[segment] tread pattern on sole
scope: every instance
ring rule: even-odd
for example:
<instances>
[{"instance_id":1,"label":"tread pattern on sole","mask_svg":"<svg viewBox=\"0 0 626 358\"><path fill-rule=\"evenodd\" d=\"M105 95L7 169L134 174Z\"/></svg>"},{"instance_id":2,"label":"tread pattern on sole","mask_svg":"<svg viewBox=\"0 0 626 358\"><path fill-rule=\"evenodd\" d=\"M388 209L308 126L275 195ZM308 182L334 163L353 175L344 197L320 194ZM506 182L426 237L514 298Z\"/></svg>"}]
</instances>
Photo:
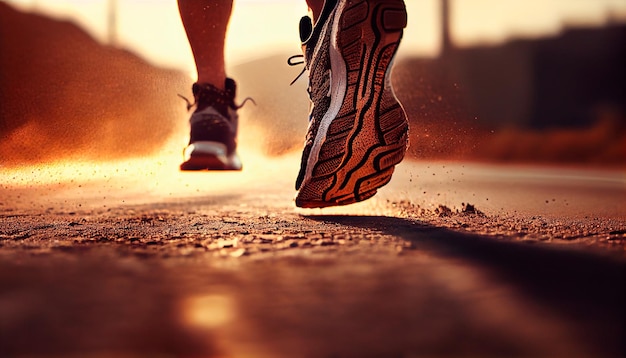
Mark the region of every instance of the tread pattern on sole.
<instances>
[{"instance_id":1,"label":"tread pattern on sole","mask_svg":"<svg viewBox=\"0 0 626 358\"><path fill-rule=\"evenodd\" d=\"M347 75L346 95L337 116L331 123L327 132L309 182L301 188L296 199L296 205L303 207L320 207L349 204L367 199L375 194L376 190L389 182L395 165L402 161L408 144L408 124L405 112L393 93L389 78L390 67L402 36L402 30L406 25L406 11L402 0L393 1L383 0L358 1L346 0L344 11L340 14L337 41L337 48L345 61Z\"/></svg>"}]
</instances>

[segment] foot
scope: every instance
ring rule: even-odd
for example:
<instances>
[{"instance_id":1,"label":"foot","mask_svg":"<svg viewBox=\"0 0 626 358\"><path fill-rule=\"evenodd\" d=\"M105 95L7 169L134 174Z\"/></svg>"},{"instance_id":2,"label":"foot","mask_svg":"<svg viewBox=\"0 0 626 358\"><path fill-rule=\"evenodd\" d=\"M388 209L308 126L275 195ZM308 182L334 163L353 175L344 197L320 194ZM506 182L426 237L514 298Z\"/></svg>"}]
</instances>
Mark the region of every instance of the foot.
<instances>
[{"instance_id":1,"label":"foot","mask_svg":"<svg viewBox=\"0 0 626 358\"><path fill-rule=\"evenodd\" d=\"M311 101L308 130L299 174L296 183L296 206L309 208L352 204L372 197L378 189L390 181L394 168L404 157L408 143L408 122L404 111L393 92L390 80L392 60L398 48L407 19L403 0L327 0L317 23L313 27L307 17L302 19L300 28L306 66L309 71L309 93Z\"/></svg>"},{"instance_id":2,"label":"foot","mask_svg":"<svg viewBox=\"0 0 626 358\"><path fill-rule=\"evenodd\" d=\"M183 151L184 162L180 166L180 170L241 170L242 164L236 152L236 141L238 121L237 110L240 106L235 105L236 83L230 78L225 81L225 89L221 90L212 85L195 83L192 88L196 108L189 121L191 128L189 145Z\"/></svg>"}]
</instances>

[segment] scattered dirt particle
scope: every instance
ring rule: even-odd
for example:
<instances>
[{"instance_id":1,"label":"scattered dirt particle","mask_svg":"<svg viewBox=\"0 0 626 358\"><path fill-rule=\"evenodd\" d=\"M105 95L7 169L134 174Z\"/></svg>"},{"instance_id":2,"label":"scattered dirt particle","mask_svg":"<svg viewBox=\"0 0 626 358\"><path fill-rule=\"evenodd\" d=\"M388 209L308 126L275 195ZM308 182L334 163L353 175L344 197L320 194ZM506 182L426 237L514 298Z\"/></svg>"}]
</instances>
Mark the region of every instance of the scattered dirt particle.
<instances>
[{"instance_id":1,"label":"scattered dirt particle","mask_svg":"<svg viewBox=\"0 0 626 358\"><path fill-rule=\"evenodd\" d=\"M473 204L467 203L462 203L462 214L467 215L472 215L485 216L485 214L476 208Z\"/></svg>"},{"instance_id":2,"label":"scattered dirt particle","mask_svg":"<svg viewBox=\"0 0 626 358\"><path fill-rule=\"evenodd\" d=\"M447 217L452 215L452 210L446 206L444 205L440 205L435 209L435 213L440 217Z\"/></svg>"}]
</instances>

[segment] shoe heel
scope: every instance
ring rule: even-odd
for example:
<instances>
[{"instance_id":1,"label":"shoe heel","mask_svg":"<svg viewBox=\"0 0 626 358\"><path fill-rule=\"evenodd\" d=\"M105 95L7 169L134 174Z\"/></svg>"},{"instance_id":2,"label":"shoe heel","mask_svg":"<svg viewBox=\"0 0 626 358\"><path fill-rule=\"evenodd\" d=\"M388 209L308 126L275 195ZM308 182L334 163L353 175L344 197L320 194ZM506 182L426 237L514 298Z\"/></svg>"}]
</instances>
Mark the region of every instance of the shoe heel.
<instances>
[{"instance_id":1,"label":"shoe heel","mask_svg":"<svg viewBox=\"0 0 626 358\"><path fill-rule=\"evenodd\" d=\"M406 28L408 19L406 10L403 2L398 2L396 7L394 3L394 5L390 5L390 7L383 10L381 14L381 26L384 31L388 33L399 32ZM389 2L387 1L385 4Z\"/></svg>"}]
</instances>

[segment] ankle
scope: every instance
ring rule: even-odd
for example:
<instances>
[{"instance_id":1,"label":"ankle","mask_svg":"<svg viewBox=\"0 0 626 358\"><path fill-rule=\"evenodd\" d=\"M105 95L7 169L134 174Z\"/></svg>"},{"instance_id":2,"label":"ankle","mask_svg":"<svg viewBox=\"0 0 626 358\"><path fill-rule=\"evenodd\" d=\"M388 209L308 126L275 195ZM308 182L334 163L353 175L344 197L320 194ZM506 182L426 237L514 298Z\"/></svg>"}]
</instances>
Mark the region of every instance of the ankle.
<instances>
[{"instance_id":1,"label":"ankle","mask_svg":"<svg viewBox=\"0 0 626 358\"><path fill-rule=\"evenodd\" d=\"M308 6L312 14L312 19L314 24L319 17L322 11L324 6L325 0L306 0Z\"/></svg>"},{"instance_id":2,"label":"ankle","mask_svg":"<svg viewBox=\"0 0 626 358\"><path fill-rule=\"evenodd\" d=\"M209 84L220 90L224 90L225 88L226 76L224 72L206 71L198 71L197 83Z\"/></svg>"}]
</instances>

